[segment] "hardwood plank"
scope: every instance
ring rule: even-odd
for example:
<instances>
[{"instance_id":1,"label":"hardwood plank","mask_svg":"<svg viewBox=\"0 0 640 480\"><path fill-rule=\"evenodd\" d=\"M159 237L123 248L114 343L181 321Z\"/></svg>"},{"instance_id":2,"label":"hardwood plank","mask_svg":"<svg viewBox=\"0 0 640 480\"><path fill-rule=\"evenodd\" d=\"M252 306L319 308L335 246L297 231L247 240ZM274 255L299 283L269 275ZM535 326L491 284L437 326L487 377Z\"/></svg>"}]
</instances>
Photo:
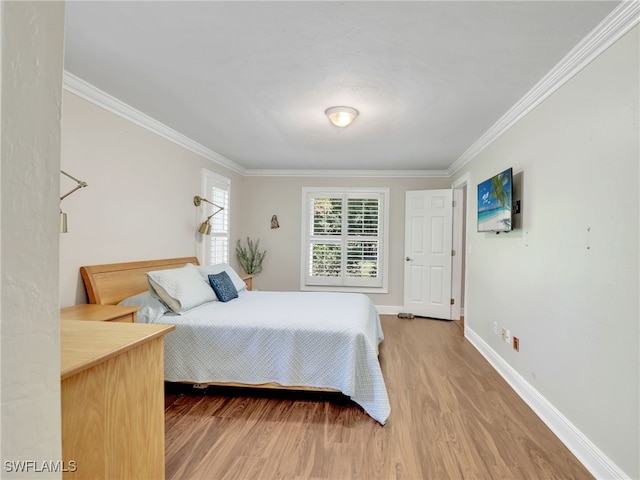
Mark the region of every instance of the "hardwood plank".
<instances>
[{"instance_id":1,"label":"hardwood plank","mask_svg":"<svg viewBox=\"0 0 640 480\"><path fill-rule=\"evenodd\" d=\"M200 478L321 479L409 479L508 478L591 479L591 475L515 393L464 337L460 323L423 319L403 320L393 316L381 316L386 339L380 347L380 360L390 398L391 415L386 425L381 426L345 397L334 394L279 392L248 392L242 389L208 389L204 392L167 389L165 395L166 479Z\"/></svg>"}]
</instances>

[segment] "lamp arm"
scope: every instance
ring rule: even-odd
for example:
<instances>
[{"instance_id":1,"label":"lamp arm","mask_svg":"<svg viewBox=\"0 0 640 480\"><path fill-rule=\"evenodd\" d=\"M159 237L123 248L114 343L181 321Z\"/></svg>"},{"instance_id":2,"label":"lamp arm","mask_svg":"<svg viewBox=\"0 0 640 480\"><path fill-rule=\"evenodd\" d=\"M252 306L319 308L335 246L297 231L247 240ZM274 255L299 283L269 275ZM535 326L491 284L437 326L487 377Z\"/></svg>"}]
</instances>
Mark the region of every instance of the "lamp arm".
<instances>
[{"instance_id":1,"label":"lamp arm","mask_svg":"<svg viewBox=\"0 0 640 480\"><path fill-rule=\"evenodd\" d=\"M218 213L223 210L223 207L218 207L220 206L213 204L219 209L217 210L207 217L207 219L203 222L204 224L209 223L212 217Z\"/></svg>"},{"instance_id":2,"label":"lamp arm","mask_svg":"<svg viewBox=\"0 0 640 480\"><path fill-rule=\"evenodd\" d=\"M65 172L61 170L60 170L62 174L63 174L69 178L77 182L78 185L73 189L67 193L60 197L60 201L67 197L76 191L89 185L85 182L79 180Z\"/></svg>"},{"instance_id":3,"label":"lamp arm","mask_svg":"<svg viewBox=\"0 0 640 480\"><path fill-rule=\"evenodd\" d=\"M60 201L62 201L62 200L70 195L81 188L88 186L85 184L83 185L79 185L64 195L60 197Z\"/></svg>"},{"instance_id":4,"label":"lamp arm","mask_svg":"<svg viewBox=\"0 0 640 480\"><path fill-rule=\"evenodd\" d=\"M218 210L217 210L210 215L207 220L210 220L213 216L217 214L225 208L222 207L212 203Z\"/></svg>"},{"instance_id":5,"label":"lamp arm","mask_svg":"<svg viewBox=\"0 0 640 480\"><path fill-rule=\"evenodd\" d=\"M60 172L69 178L73 180L77 183L80 184L85 184L86 186L85 182L83 182L77 179L64 171L60 170L62 171Z\"/></svg>"},{"instance_id":6,"label":"lamp arm","mask_svg":"<svg viewBox=\"0 0 640 480\"><path fill-rule=\"evenodd\" d=\"M210 204L217 208L219 209L210 216L212 216L225 208L210 201L205 198L199 196L195 196L194 199L194 205L196 206L200 206L202 201Z\"/></svg>"}]
</instances>

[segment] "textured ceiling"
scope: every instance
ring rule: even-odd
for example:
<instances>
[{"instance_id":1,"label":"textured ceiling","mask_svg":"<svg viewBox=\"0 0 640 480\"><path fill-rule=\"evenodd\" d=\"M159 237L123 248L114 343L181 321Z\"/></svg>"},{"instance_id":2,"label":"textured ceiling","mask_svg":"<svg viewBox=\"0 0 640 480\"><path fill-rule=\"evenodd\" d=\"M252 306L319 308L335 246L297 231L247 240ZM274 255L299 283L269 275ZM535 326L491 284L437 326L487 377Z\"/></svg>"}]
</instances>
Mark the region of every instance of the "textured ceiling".
<instances>
[{"instance_id":1,"label":"textured ceiling","mask_svg":"<svg viewBox=\"0 0 640 480\"><path fill-rule=\"evenodd\" d=\"M586 35L619 3L600 1L470 1L251 2L247 1L225 2L92 2L72 1L66 3L66 41L65 70L148 115L246 169L312 170L446 170ZM352 126L340 130L330 124L323 111L333 105L349 105L361 111Z\"/></svg>"}]
</instances>

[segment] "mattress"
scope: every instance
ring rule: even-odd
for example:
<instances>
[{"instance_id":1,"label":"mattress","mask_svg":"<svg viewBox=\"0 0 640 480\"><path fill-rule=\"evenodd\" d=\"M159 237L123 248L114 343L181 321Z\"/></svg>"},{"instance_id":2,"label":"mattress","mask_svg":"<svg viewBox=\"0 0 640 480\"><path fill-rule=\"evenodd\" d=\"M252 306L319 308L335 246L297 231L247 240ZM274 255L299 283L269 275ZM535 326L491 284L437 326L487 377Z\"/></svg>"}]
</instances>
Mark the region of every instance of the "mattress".
<instances>
[{"instance_id":1,"label":"mattress","mask_svg":"<svg viewBox=\"0 0 640 480\"><path fill-rule=\"evenodd\" d=\"M390 405L378 358L378 347L384 338L378 313L369 298L363 294L323 292L281 292L241 291L237 299L225 303L217 301L207 303L179 315L170 313L153 315L147 311L138 317L140 321L174 324L177 329L165 336L165 377L167 381L200 383L231 382L257 385L274 382L284 386L321 387L338 390L349 397L381 424L385 424L390 412Z\"/></svg>"}]
</instances>

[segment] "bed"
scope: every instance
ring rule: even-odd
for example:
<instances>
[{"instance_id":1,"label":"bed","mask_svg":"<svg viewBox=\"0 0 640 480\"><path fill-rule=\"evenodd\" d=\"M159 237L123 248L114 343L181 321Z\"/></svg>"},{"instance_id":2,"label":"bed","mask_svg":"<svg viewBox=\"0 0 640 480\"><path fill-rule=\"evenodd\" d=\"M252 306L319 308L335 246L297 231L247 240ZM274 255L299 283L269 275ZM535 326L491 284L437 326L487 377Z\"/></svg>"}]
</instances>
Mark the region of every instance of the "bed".
<instances>
[{"instance_id":1,"label":"bed","mask_svg":"<svg viewBox=\"0 0 640 480\"><path fill-rule=\"evenodd\" d=\"M237 273L227 265L199 266L195 256L169 259L87 266L80 269L90 303L134 305L139 307L138 322L174 324L177 329L165 337L165 380L169 382L302 390L340 391L360 406L374 419L384 426L390 412L388 397L378 358L378 347L384 338L378 314L369 298L363 294L324 292L281 292L247 291ZM207 300L213 289L206 281L209 275L230 277L225 284L233 283L238 296L228 301L217 301L225 296L225 291L212 294L215 299ZM173 310L165 303L167 292L159 292L164 286L175 298L184 299L194 291L200 292L200 298L183 301L182 310ZM191 276L193 268L198 270L200 283L190 276L190 286L183 277L171 282L164 280L182 272ZM187 293L173 293L175 289ZM160 279L160 286L153 282Z\"/></svg>"}]
</instances>

